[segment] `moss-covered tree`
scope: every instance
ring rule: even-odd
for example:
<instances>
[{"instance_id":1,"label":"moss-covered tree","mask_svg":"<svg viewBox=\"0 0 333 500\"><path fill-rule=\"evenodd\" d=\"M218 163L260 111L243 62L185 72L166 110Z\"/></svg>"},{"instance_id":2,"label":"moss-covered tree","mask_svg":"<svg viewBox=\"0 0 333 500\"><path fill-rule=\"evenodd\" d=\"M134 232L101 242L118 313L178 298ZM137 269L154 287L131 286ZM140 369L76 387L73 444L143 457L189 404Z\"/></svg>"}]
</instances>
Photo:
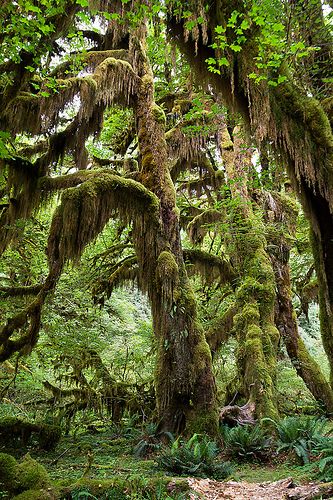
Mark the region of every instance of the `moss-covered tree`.
<instances>
[{"instance_id":1,"label":"moss-covered tree","mask_svg":"<svg viewBox=\"0 0 333 500\"><path fill-rule=\"evenodd\" d=\"M4 170L10 174L6 189L9 201L2 214L3 249L15 235L13 225L18 218L27 218L43 201L51 197L52 193L63 190L61 201L53 216L48 243L49 276L36 297L22 312L7 321L1 330L2 360L28 345L32 347L37 342L41 308L47 294L54 288L66 262L79 259L86 245L95 239L110 218L117 217L125 223L131 223L133 228L133 241L138 263L138 282L141 289L147 292L152 306L154 329L157 339L156 391L160 429L175 432L197 430L216 433L218 416L215 395L215 383L212 373L210 351L197 318L195 298L186 274L181 247L179 217L173 184L169 172L164 113L154 102L153 74L146 53L146 26L143 20L137 28L130 28L125 18L118 26L111 22L103 41L109 40L105 51L89 51L83 59L93 73L89 76L56 79L56 92L52 95L28 92L31 81L24 82L8 100L11 106L7 105L2 114L2 121L13 133L24 132L39 134L50 127L57 127L60 112L77 94L80 98L79 110L66 128L53 134L50 139L31 147L27 153L31 158L40 153L37 159L30 161L16 156L4 159ZM133 108L139 147L139 169L130 178L114 174L108 169L86 170L85 140L90 134L97 133L101 126L104 109L115 103ZM78 172L64 176L48 177L49 170L65 152L72 152ZM17 340L12 340L17 329L26 327L30 321L29 329ZM66 69L66 63L52 70L52 74L57 76ZM29 121L34 113L38 117L33 123Z\"/></svg>"},{"instance_id":2,"label":"moss-covered tree","mask_svg":"<svg viewBox=\"0 0 333 500\"><path fill-rule=\"evenodd\" d=\"M207 6L200 0L191 0L183 4L170 1L169 29L176 43L187 56L200 80L206 80L221 96L230 109L241 112L259 147L264 150L268 143L274 154L282 158L304 209L311 223L313 247L319 284L321 326L324 346L332 368L333 364L332 324L333 308L333 271L332 258L333 224L332 179L333 173L332 96L331 70L332 60L331 52L332 42L330 24L325 22L321 2L260 3L213 1ZM299 43L305 55L301 64L302 72L295 62L298 49L292 42ZM287 69L285 53L289 53L291 70ZM317 45L320 52L313 52Z\"/></svg>"}]
</instances>

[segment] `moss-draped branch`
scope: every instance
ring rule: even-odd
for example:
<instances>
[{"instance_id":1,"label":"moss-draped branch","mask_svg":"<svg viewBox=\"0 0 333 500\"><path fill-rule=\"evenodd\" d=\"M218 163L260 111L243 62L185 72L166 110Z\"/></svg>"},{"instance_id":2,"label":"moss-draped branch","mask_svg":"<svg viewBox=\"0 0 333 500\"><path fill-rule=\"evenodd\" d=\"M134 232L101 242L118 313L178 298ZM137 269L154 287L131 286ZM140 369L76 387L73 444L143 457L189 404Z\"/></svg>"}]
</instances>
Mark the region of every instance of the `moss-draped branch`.
<instances>
[{"instance_id":1,"label":"moss-draped branch","mask_svg":"<svg viewBox=\"0 0 333 500\"><path fill-rule=\"evenodd\" d=\"M48 246L48 257L51 262L60 258L61 262L69 259L78 260L86 245L95 239L112 216L119 216L126 224L134 220L142 229L142 234L159 225L159 202L157 197L138 182L108 173L103 173L97 177L89 180L74 188L70 188L63 192L60 206L57 209L52 222Z\"/></svg>"},{"instance_id":2,"label":"moss-draped branch","mask_svg":"<svg viewBox=\"0 0 333 500\"><path fill-rule=\"evenodd\" d=\"M211 254L202 250L196 249L183 249L183 255L185 263L189 268L189 272L196 273L200 275L206 283L211 283L219 279L219 284L231 283L236 278L236 274L229 260L220 256Z\"/></svg>"}]
</instances>

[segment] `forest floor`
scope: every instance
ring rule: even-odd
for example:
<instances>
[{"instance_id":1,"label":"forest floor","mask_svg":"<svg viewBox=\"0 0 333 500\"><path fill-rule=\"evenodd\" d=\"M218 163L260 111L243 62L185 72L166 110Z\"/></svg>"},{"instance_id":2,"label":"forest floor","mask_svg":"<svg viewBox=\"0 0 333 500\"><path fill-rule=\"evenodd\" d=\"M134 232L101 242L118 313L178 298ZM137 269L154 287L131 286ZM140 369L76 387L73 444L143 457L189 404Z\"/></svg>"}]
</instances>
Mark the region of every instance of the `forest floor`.
<instances>
[{"instance_id":1,"label":"forest floor","mask_svg":"<svg viewBox=\"0 0 333 500\"><path fill-rule=\"evenodd\" d=\"M302 485L297 485L290 476L289 478L273 482L254 483L243 481L238 482L234 481L218 482L213 480L192 478L188 479L189 487L205 499L210 500L230 499L247 500L307 500L317 498L333 498L333 489L332 485L324 485L313 483L309 483Z\"/></svg>"},{"instance_id":2,"label":"forest floor","mask_svg":"<svg viewBox=\"0 0 333 500\"><path fill-rule=\"evenodd\" d=\"M225 499L262 500L333 498L333 486L313 482L309 468L287 461L265 464L250 463L236 464L232 475L226 482L220 482L209 479L189 478L174 478L158 468L155 458L154 451L158 453L159 444L147 458L134 456L135 444L141 443L139 436L133 435L133 428L118 433L108 431L93 433L86 433L63 437L54 451L41 451L32 447L27 450L5 450L19 458L27 452L47 469L50 477L61 491L67 491L66 495L60 498L102 499L147 498L156 500L175 499L196 499L201 498L211 500ZM125 495L110 491L118 484L125 485ZM143 496L138 495L138 491L154 492ZM166 494L161 486L165 484L169 483Z\"/></svg>"}]
</instances>

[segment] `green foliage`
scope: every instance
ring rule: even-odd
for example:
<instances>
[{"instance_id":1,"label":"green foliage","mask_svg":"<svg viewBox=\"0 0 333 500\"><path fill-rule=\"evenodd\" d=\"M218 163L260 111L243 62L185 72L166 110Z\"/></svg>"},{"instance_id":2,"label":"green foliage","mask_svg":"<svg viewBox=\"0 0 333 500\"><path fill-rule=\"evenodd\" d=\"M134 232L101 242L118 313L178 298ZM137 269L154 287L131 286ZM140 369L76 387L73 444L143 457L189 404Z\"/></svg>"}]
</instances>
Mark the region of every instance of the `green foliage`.
<instances>
[{"instance_id":1,"label":"green foliage","mask_svg":"<svg viewBox=\"0 0 333 500\"><path fill-rule=\"evenodd\" d=\"M319 418L308 416L304 416L298 417L290 416L278 421L274 421L270 419L263 419L263 421L273 423L274 425L277 437L277 453L287 452L287 453L291 452L295 454L304 465L310 462L311 455L316 447L322 440L327 431L327 420L323 418Z\"/></svg>"},{"instance_id":2,"label":"green foliage","mask_svg":"<svg viewBox=\"0 0 333 500\"><path fill-rule=\"evenodd\" d=\"M266 461L272 449L271 447L272 443L271 438L267 436L267 431L258 425L254 426L244 425L246 426L238 426L231 428L224 426L221 427L221 432L224 444L224 450L228 456L235 459L245 461Z\"/></svg>"},{"instance_id":3,"label":"green foliage","mask_svg":"<svg viewBox=\"0 0 333 500\"><path fill-rule=\"evenodd\" d=\"M229 67L232 59L232 54L236 54L244 50L248 41L253 37L253 31L257 32L256 41L256 53L254 57L255 71L249 73L248 77L258 83L264 80L271 86L275 87L287 80L287 76L278 73L281 67L287 60L293 61L307 57L318 47L308 47L303 40L296 39L295 42L288 34L293 13L288 11L288 7L282 7L278 0L253 1L250 8L244 12L233 10L225 25L219 25L215 27L215 35L214 42L211 46L220 55L216 58L211 57L206 60L209 71L219 74L223 71L223 67Z\"/></svg>"},{"instance_id":4,"label":"green foliage","mask_svg":"<svg viewBox=\"0 0 333 500\"><path fill-rule=\"evenodd\" d=\"M317 476L320 480L327 481L333 481L333 437L323 437L316 445L313 451L318 457L315 466L318 470Z\"/></svg>"},{"instance_id":5,"label":"green foliage","mask_svg":"<svg viewBox=\"0 0 333 500\"><path fill-rule=\"evenodd\" d=\"M157 425L153 423L148 423L145 427L143 435L138 443L133 447L133 453L135 457L142 457L147 456L152 453L157 452L161 449L162 444L160 439L156 435ZM173 436L171 435L168 437L173 441Z\"/></svg>"},{"instance_id":6,"label":"green foliage","mask_svg":"<svg viewBox=\"0 0 333 500\"><path fill-rule=\"evenodd\" d=\"M73 490L71 493L71 500L84 500L88 499L93 500L98 500L97 498L88 491L85 489L76 489L78 490ZM120 495L119 500L121 497Z\"/></svg>"},{"instance_id":7,"label":"green foliage","mask_svg":"<svg viewBox=\"0 0 333 500\"><path fill-rule=\"evenodd\" d=\"M179 438L173 442L171 446L165 448L161 454L157 458L158 467L178 475L187 475L201 477L210 477L217 480L223 480L231 474L232 468L230 463L217 460L219 450L215 442L209 440L205 437L195 433L186 443Z\"/></svg>"},{"instance_id":8,"label":"green foliage","mask_svg":"<svg viewBox=\"0 0 333 500\"><path fill-rule=\"evenodd\" d=\"M11 137L9 133L4 131L0 131L0 160L3 159L8 159L12 157L12 156L9 145L10 137Z\"/></svg>"}]
</instances>

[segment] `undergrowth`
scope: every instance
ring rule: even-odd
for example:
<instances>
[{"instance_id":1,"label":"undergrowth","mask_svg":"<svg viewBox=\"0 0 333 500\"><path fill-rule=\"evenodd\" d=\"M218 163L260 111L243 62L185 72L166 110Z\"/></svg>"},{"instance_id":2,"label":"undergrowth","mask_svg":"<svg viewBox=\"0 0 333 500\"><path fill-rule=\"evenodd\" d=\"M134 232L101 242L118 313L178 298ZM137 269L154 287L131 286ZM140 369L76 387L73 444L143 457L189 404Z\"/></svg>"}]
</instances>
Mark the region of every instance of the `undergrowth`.
<instances>
[{"instance_id":1,"label":"undergrowth","mask_svg":"<svg viewBox=\"0 0 333 500\"><path fill-rule=\"evenodd\" d=\"M321 443L325 442L326 435L328 431L327 427L328 423L326 418L317 418L309 416L302 416L300 417L290 416L278 421L274 421L270 419L264 419L265 422L273 423L277 438L276 445L277 454L285 452L290 453L294 453L298 458L302 464L308 464L315 449Z\"/></svg>"},{"instance_id":2,"label":"undergrowth","mask_svg":"<svg viewBox=\"0 0 333 500\"><path fill-rule=\"evenodd\" d=\"M207 437L195 434L186 443L178 437L169 447L165 447L157 458L158 467L162 469L177 475L186 476L209 477L218 480L222 480L229 476L233 469L231 463L223 461L218 459L219 449L214 441L210 441Z\"/></svg>"},{"instance_id":3,"label":"undergrowth","mask_svg":"<svg viewBox=\"0 0 333 500\"><path fill-rule=\"evenodd\" d=\"M229 457L238 461L256 461L260 462L268 460L271 454L272 440L267 434L267 431L258 425L254 426L244 425L246 426L238 426L231 428L224 426L221 427L221 433L224 444L224 451L227 455Z\"/></svg>"}]
</instances>

